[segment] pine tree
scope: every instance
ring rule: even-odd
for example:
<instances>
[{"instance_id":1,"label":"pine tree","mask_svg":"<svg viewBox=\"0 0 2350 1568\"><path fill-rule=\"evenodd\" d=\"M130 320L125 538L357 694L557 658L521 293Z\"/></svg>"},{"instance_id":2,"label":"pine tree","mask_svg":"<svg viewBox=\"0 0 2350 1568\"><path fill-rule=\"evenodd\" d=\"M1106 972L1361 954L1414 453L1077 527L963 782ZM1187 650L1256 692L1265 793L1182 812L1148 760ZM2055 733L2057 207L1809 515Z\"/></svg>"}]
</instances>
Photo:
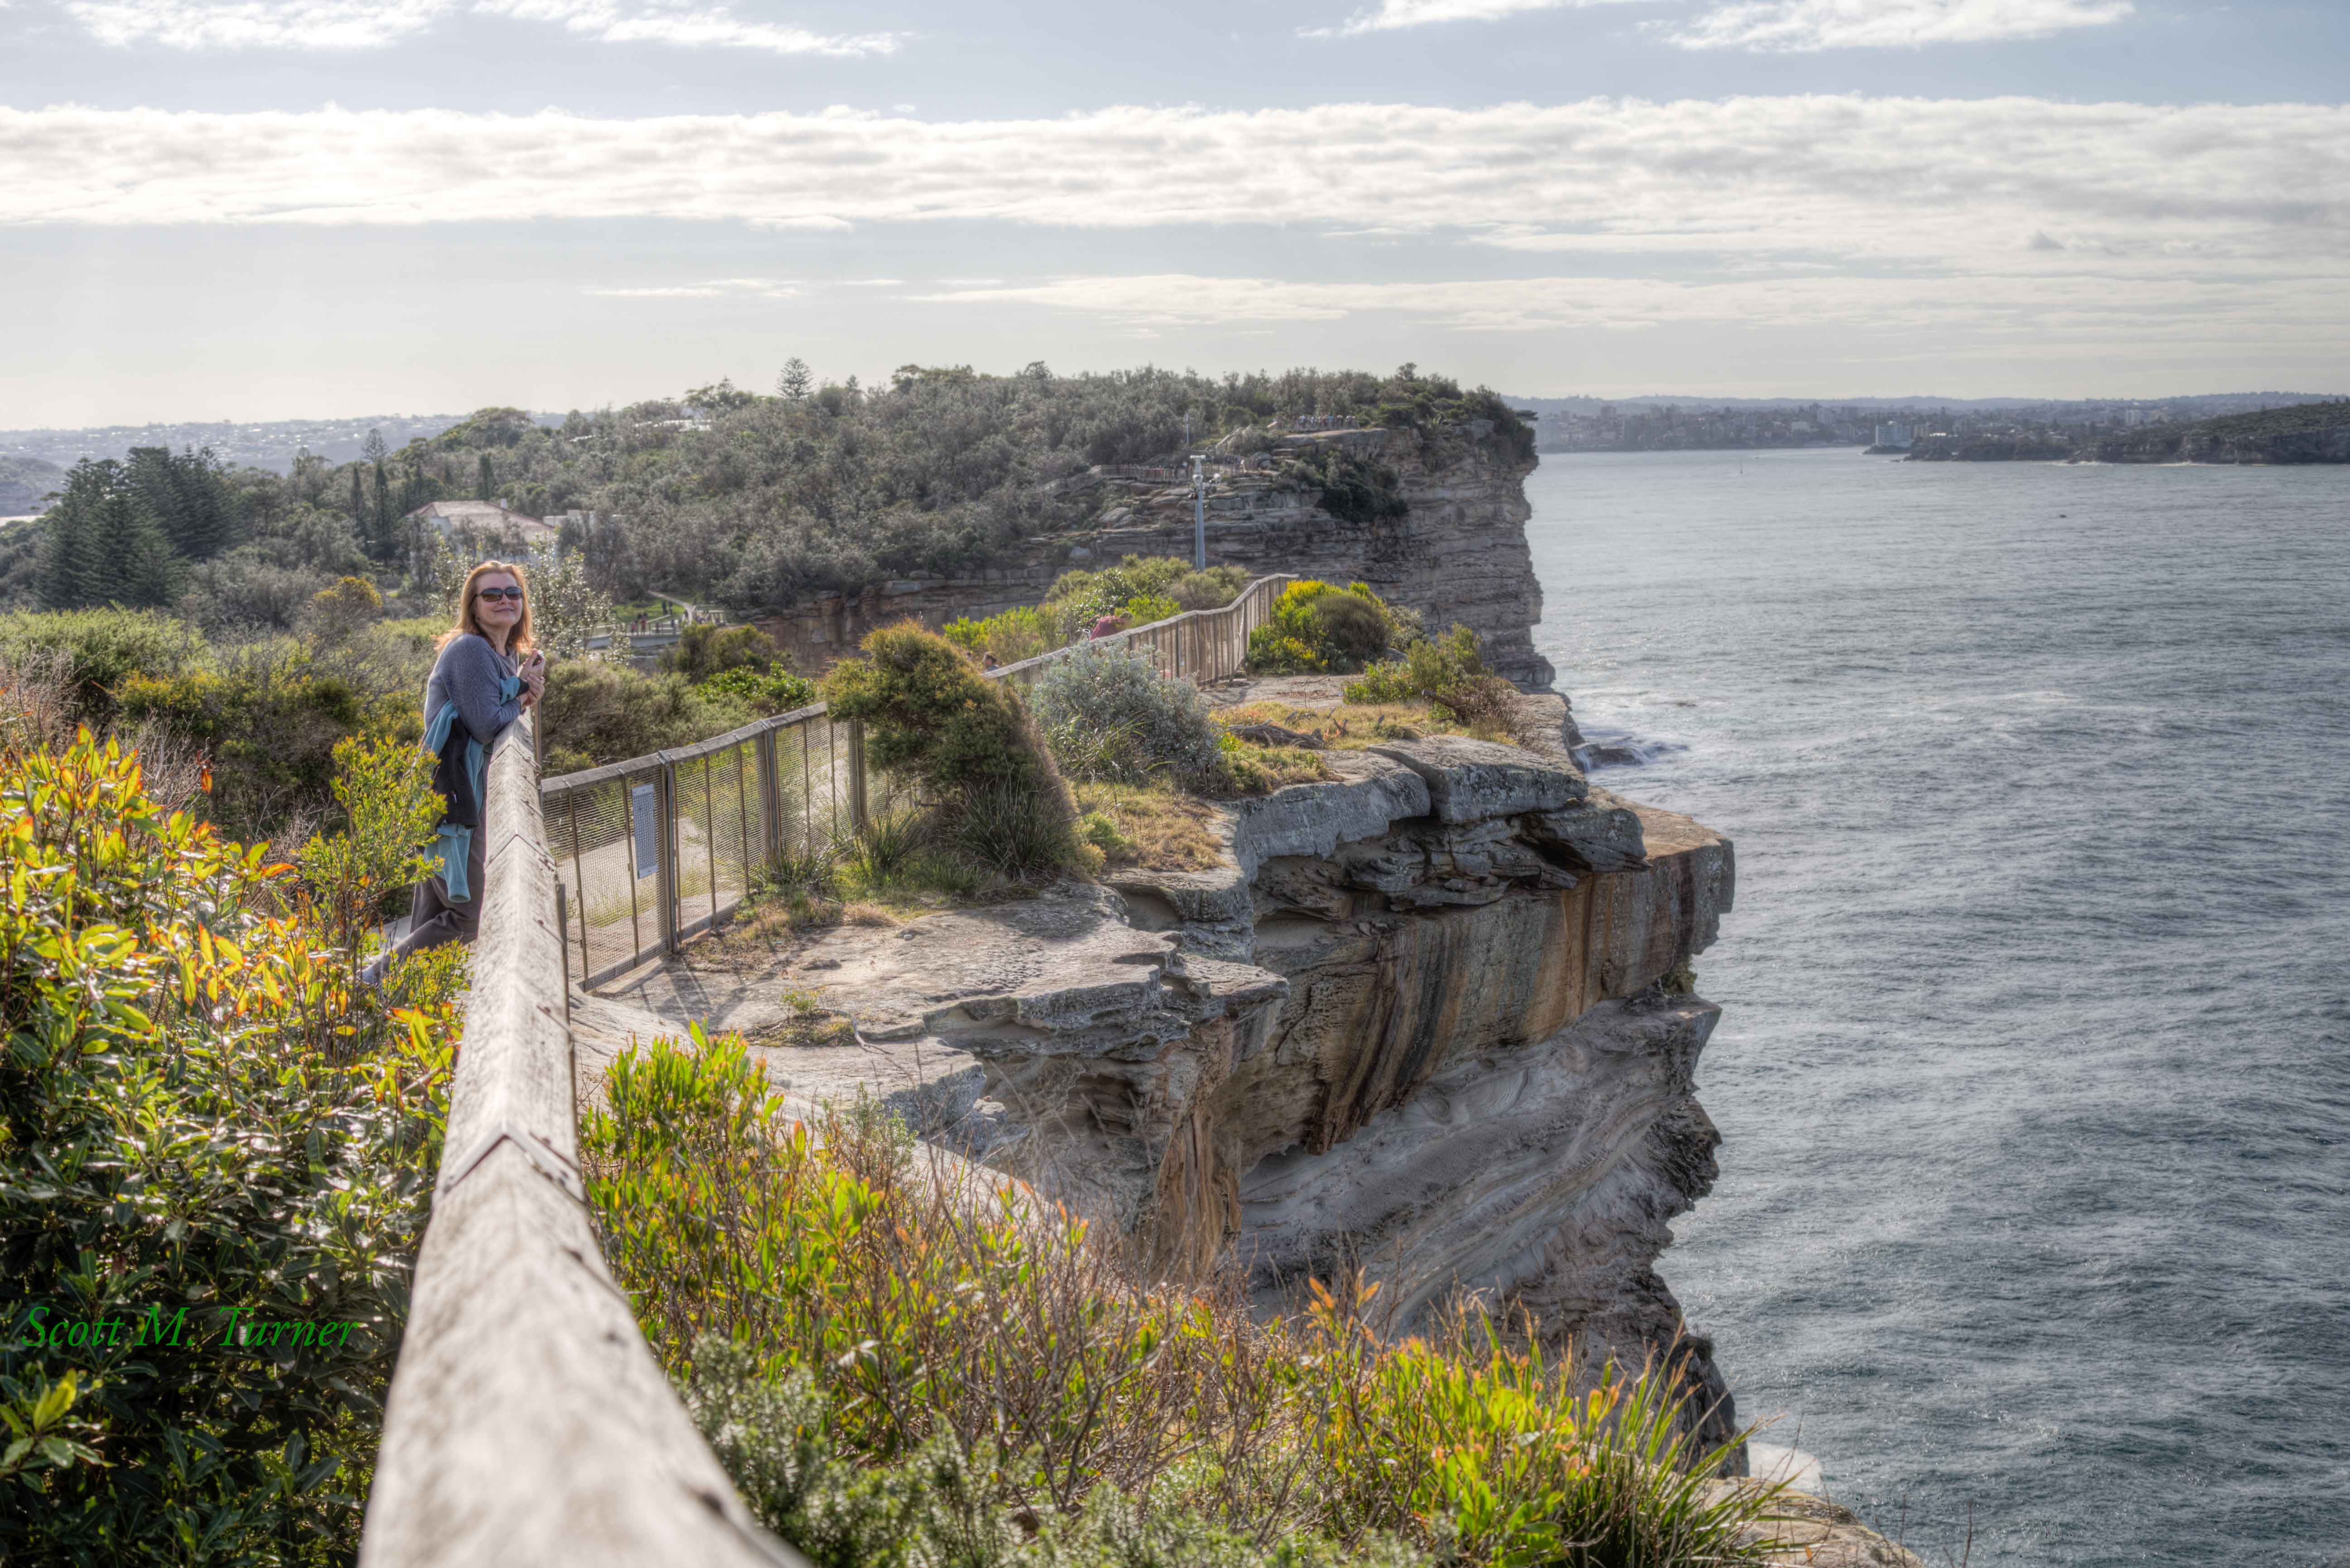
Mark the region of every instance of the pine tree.
<instances>
[{"instance_id":1,"label":"pine tree","mask_svg":"<svg viewBox=\"0 0 2350 1568\"><path fill-rule=\"evenodd\" d=\"M62 609L109 603L136 607L166 606L177 596L181 566L141 483L121 462L84 459L70 472L65 494L52 513L37 579L40 598L47 608Z\"/></svg>"},{"instance_id":2,"label":"pine tree","mask_svg":"<svg viewBox=\"0 0 2350 1568\"><path fill-rule=\"evenodd\" d=\"M489 453L482 452L478 457L477 478L478 499L484 501L494 500L495 495L495 483L493 461Z\"/></svg>"},{"instance_id":3,"label":"pine tree","mask_svg":"<svg viewBox=\"0 0 2350 1568\"><path fill-rule=\"evenodd\" d=\"M210 559L240 543L247 531L247 519L220 462L209 449L173 454L164 448L138 448L130 451L125 471L178 556L190 560Z\"/></svg>"},{"instance_id":4,"label":"pine tree","mask_svg":"<svg viewBox=\"0 0 2350 1568\"><path fill-rule=\"evenodd\" d=\"M373 465L373 507L372 526L369 538L369 555L380 563L389 561L392 554L395 526L385 467L381 459L378 457Z\"/></svg>"},{"instance_id":5,"label":"pine tree","mask_svg":"<svg viewBox=\"0 0 2350 1568\"><path fill-rule=\"evenodd\" d=\"M182 569L164 531L139 484L119 483L106 500L92 536L96 583L89 600L133 607L159 607L169 604L177 597Z\"/></svg>"},{"instance_id":6,"label":"pine tree","mask_svg":"<svg viewBox=\"0 0 2350 1568\"><path fill-rule=\"evenodd\" d=\"M807 398L812 387L812 374L806 363L798 357L795 356L786 361L778 380L778 391L784 397L795 402Z\"/></svg>"},{"instance_id":7,"label":"pine tree","mask_svg":"<svg viewBox=\"0 0 2350 1568\"><path fill-rule=\"evenodd\" d=\"M41 604L48 609L74 608L88 603L92 575L94 531L106 497L115 483L118 463L84 458L69 471L64 489L47 516L41 555L36 572L36 588Z\"/></svg>"},{"instance_id":8,"label":"pine tree","mask_svg":"<svg viewBox=\"0 0 2350 1568\"><path fill-rule=\"evenodd\" d=\"M350 471L350 492L348 507L354 531L363 542L369 538L368 515L363 501L362 474L363 464L354 463Z\"/></svg>"}]
</instances>

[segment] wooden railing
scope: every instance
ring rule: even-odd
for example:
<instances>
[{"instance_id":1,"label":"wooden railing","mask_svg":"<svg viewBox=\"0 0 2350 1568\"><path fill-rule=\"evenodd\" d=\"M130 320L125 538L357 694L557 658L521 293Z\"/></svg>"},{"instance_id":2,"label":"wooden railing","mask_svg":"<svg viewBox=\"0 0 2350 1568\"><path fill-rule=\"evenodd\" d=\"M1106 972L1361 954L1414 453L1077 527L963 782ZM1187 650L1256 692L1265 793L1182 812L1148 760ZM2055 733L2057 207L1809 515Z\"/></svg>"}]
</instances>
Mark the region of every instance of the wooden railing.
<instances>
[{"instance_id":1,"label":"wooden railing","mask_svg":"<svg viewBox=\"0 0 2350 1568\"><path fill-rule=\"evenodd\" d=\"M359 1558L362 1568L589 1568L691 1564L806 1568L804 1559L755 1526L639 1334L629 1302L607 1270L587 1209L577 1151L573 1054L555 866L544 838L530 715L501 735L489 763L485 805L486 878L463 1038L432 1215L418 1259L411 1312L390 1396Z\"/></svg>"},{"instance_id":2,"label":"wooden railing","mask_svg":"<svg viewBox=\"0 0 2350 1568\"><path fill-rule=\"evenodd\" d=\"M805 1560L753 1521L639 1330L630 1303L607 1269L588 1209L579 1158L569 988L566 923L588 928L577 801L599 786L620 787L627 831L596 846L638 880L637 780L649 774L652 805L645 857L657 886L656 952L723 913L720 853L770 857L789 848L794 822L808 839L861 823L868 809L860 732L816 707L691 747L540 784L535 713L512 725L492 748L484 801L485 887L443 1154L388 1407L360 1551L361 1568L665 1568L671 1564L806 1568ZM1184 615L1109 639L1147 649L1163 672L1210 681L1237 673L1286 577L1263 577L1224 609ZM703 856L707 910L686 920L690 866L694 851ZM1025 683L1062 652L994 672ZM821 724L825 748L822 814L812 737Z\"/></svg>"},{"instance_id":3,"label":"wooden railing","mask_svg":"<svg viewBox=\"0 0 2350 1568\"><path fill-rule=\"evenodd\" d=\"M747 898L759 871L788 855L817 856L855 832L893 796L890 782L867 767L861 731L815 704L695 744L550 779L540 787L548 843L567 896L567 968L578 985L591 987L665 953L715 924ZM1245 668L1249 635L1268 620L1288 575L1257 578L1227 607L1184 614L1096 640L1145 651L1161 674L1203 684L1232 678ZM989 672L1025 687L1070 648Z\"/></svg>"}]
</instances>

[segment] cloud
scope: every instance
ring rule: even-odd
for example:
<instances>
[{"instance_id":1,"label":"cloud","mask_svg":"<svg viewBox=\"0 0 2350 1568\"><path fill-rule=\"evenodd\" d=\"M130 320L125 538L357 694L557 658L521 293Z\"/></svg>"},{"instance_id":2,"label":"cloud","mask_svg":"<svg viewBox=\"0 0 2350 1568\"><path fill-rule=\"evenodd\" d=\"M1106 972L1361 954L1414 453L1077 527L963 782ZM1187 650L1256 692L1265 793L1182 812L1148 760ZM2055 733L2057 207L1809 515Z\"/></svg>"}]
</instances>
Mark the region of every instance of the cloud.
<instances>
[{"instance_id":1,"label":"cloud","mask_svg":"<svg viewBox=\"0 0 2350 1568\"><path fill-rule=\"evenodd\" d=\"M1374 8L1358 11L1337 27L1300 29L1306 36L1350 36L1460 21L1490 21L1526 12L1612 3L1617 0L1383 0Z\"/></svg>"},{"instance_id":2,"label":"cloud","mask_svg":"<svg viewBox=\"0 0 2350 1568\"><path fill-rule=\"evenodd\" d=\"M641 286L588 286L581 292L593 296L621 298L781 298L799 296L804 290L787 280L748 278L730 278L690 284Z\"/></svg>"},{"instance_id":3,"label":"cloud","mask_svg":"<svg viewBox=\"0 0 2350 1568\"><path fill-rule=\"evenodd\" d=\"M1684 23L1655 22L1647 26L1680 47L1694 49L1742 49L1753 52L1805 52L1850 47L1914 47L1932 44L2038 38L2070 29L2110 24L2133 14L2133 0L1735 0L1717 5Z\"/></svg>"},{"instance_id":4,"label":"cloud","mask_svg":"<svg viewBox=\"0 0 2350 1568\"><path fill-rule=\"evenodd\" d=\"M2312 323L2342 320L2339 281L2304 277L2251 294L2225 280L2182 277L2123 281L2110 275L2022 273L1995 277L1783 278L1679 282L1652 278L1558 276L1347 283L1169 274L1071 277L1000 287L946 289L913 297L926 303L982 306L1029 306L1097 317L1108 327L1134 329L1331 322L1360 317L1399 316L1419 326L1468 332L1523 333L1561 330L1639 331L1688 326L1815 331L1826 327L1932 342L1939 350L2019 355L2099 352L2152 356L2191 347L2304 351L2313 346ZM2339 343L2350 335L2337 326L2317 336Z\"/></svg>"},{"instance_id":5,"label":"cloud","mask_svg":"<svg viewBox=\"0 0 2350 1568\"><path fill-rule=\"evenodd\" d=\"M453 0L68 0L65 9L99 42L116 47L152 42L182 49L286 48L343 50L381 47L424 30L453 7Z\"/></svg>"},{"instance_id":6,"label":"cloud","mask_svg":"<svg viewBox=\"0 0 2350 1568\"><path fill-rule=\"evenodd\" d=\"M891 54L899 47L900 34L824 35L800 28L744 20L725 6L700 6L650 0L623 5L616 0L475 0L473 9L479 13L558 25L570 33L605 42L655 42L682 47L745 48L786 55L812 55L840 57Z\"/></svg>"},{"instance_id":7,"label":"cloud","mask_svg":"<svg viewBox=\"0 0 2350 1568\"><path fill-rule=\"evenodd\" d=\"M386 47L424 31L458 8L459 0L67 0L66 10L101 43L119 47L148 43L189 50L270 49L362 49ZM654 42L681 47L746 48L779 54L849 57L892 54L901 40L898 34L828 35L740 18L730 7L658 0L472 0L467 8L480 14L558 26L575 35L604 42Z\"/></svg>"},{"instance_id":8,"label":"cloud","mask_svg":"<svg viewBox=\"0 0 2350 1568\"><path fill-rule=\"evenodd\" d=\"M1724 266L1824 265L1840 272L1898 263L2005 267L2022 234L2061 234L2071 255L2169 265L2293 262L2338 275L2350 253L2350 106L2069 104L2033 99L1954 99L1786 97L1656 102L1609 99L1473 109L1357 103L1242 113L1128 107L1049 119L926 121L846 111L603 119L573 115L322 110L226 114L63 107L0 110L0 224L309 223L337 226L654 217L807 229L953 221L1092 229L1259 225L1468 242L1496 250L1607 259L1669 255Z\"/></svg>"}]
</instances>

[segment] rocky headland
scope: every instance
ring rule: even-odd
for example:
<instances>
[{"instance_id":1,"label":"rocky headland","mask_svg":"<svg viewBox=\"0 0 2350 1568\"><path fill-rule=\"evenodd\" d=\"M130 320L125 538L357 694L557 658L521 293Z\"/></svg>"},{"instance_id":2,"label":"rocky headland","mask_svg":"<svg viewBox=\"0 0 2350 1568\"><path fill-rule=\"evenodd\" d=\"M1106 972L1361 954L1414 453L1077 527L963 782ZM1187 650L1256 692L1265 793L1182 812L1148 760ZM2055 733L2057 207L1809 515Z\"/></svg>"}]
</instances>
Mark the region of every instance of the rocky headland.
<instances>
[{"instance_id":1,"label":"rocky headland","mask_svg":"<svg viewBox=\"0 0 2350 1568\"><path fill-rule=\"evenodd\" d=\"M1657 1269L1674 1220L1711 1189L1720 1135L1696 1096L1695 1069L1721 1011L1699 992L1691 962L1714 940L1736 891L1733 846L1706 826L1594 786L1576 757L1583 740L1530 639L1540 601L1523 537L1523 468L1474 449L1440 470L1402 465L1406 514L1360 525L1336 518L1300 487L1236 469L1211 496L1211 556L1253 567L1368 581L1441 623L1470 622L1523 687L1508 743L1431 735L1324 752L1326 778L1214 805L1220 863L1207 871L1115 870L1019 900L775 938L764 946L711 943L574 1005L575 1032L587 1062L688 1022L742 1032L776 1085L806 1101L878 1095L941 1152L1016 1178L1096 1219L1152 1272L1185 1278L1232 1270L1263 1311L1295 1308L1315 1281L1364 1275L1390 1332L1406 1333L1465 1293L1594 1366L1670 1363L1694 1390L1684 1421L1707 1444L1730 1442L1740 1428L1729 1381ZM982 582L904 585L772 622L810 657L846 647L863 627L916 613L931 621L1030 601L1066 566L1189 547L1189 492L1152 478L1098 472L1100 527L1037 544L1034 568ZM1777 1537L1785 1563L1913 1565L1918 1561L1825 1502L1807 1503ZM1336 705L1338 680L1296 677L1211 688L1211 701ZM813 1002L852 1026L812 1034L804 1023ZM1376 454L1385 433L1348 431L1336 435ZM1742 1445L1724 1469L1746 1474Z\"/></svg>"},{"instance_id":2,"label":"rocky headland","mask_svg":"<svg viewBox=\"0 0 2350 1568\"><path fill-rule=\"evenodd\" d=\"M1209 560L1246 566L1252 576L1277 573L1367 583L1386 599L1420 611L1437 629L1459 621L1480 634L1489 666L1529 691L1548 688L1555 673L1532 643L1543 600L1523 532L1531 512L1522 483L1535 465L1476 421L1453 432L1348 430L1276 437L1248 452L1219 448L1211 462L1205 517ZM1099 467L1060 483L1093 506L1089 525L1028 539L1007 562L969 577L894 580L853 596L826 595L757 620L803 670L822 670L877 627L913 618L934 628L958 617L983 617L1040 602L1061 572L1143 556L1193 556L1195 536L1191 483L1188 468ZM1390 474L1404 510L1389 515L1338 504L1297 472L1300 462L1326 462L1336 454Z\"/></svg>"}]
</instances>

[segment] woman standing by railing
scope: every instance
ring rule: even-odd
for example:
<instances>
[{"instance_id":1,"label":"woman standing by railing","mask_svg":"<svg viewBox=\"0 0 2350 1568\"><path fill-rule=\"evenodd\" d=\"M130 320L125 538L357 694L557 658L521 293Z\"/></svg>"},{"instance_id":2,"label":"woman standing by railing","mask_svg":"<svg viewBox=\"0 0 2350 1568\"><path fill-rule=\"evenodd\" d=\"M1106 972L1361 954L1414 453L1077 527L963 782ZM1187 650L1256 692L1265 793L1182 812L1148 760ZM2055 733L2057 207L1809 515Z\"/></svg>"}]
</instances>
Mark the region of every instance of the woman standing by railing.
<instances>
[{"instance_id":1,"label":"woman standing by railing","mask_svg":"<svg viewBox=\"0 0 2350 1568\"><path fill-rule=\"evenodd\" d=\"M484 763L498 735L537 701L545 686L545 659L534 648L525 578L521 566L490 559L473 567L461 591L457 624L443 639L424 693L425 749L437 758L433 781L445 804L433 850L442 868L413 889L410 930L396 947L370 961L360 978L378 985L394 959L452 940L472 941L478 928L486 857L480 815Z\"/></svg>"}]
</instances>

